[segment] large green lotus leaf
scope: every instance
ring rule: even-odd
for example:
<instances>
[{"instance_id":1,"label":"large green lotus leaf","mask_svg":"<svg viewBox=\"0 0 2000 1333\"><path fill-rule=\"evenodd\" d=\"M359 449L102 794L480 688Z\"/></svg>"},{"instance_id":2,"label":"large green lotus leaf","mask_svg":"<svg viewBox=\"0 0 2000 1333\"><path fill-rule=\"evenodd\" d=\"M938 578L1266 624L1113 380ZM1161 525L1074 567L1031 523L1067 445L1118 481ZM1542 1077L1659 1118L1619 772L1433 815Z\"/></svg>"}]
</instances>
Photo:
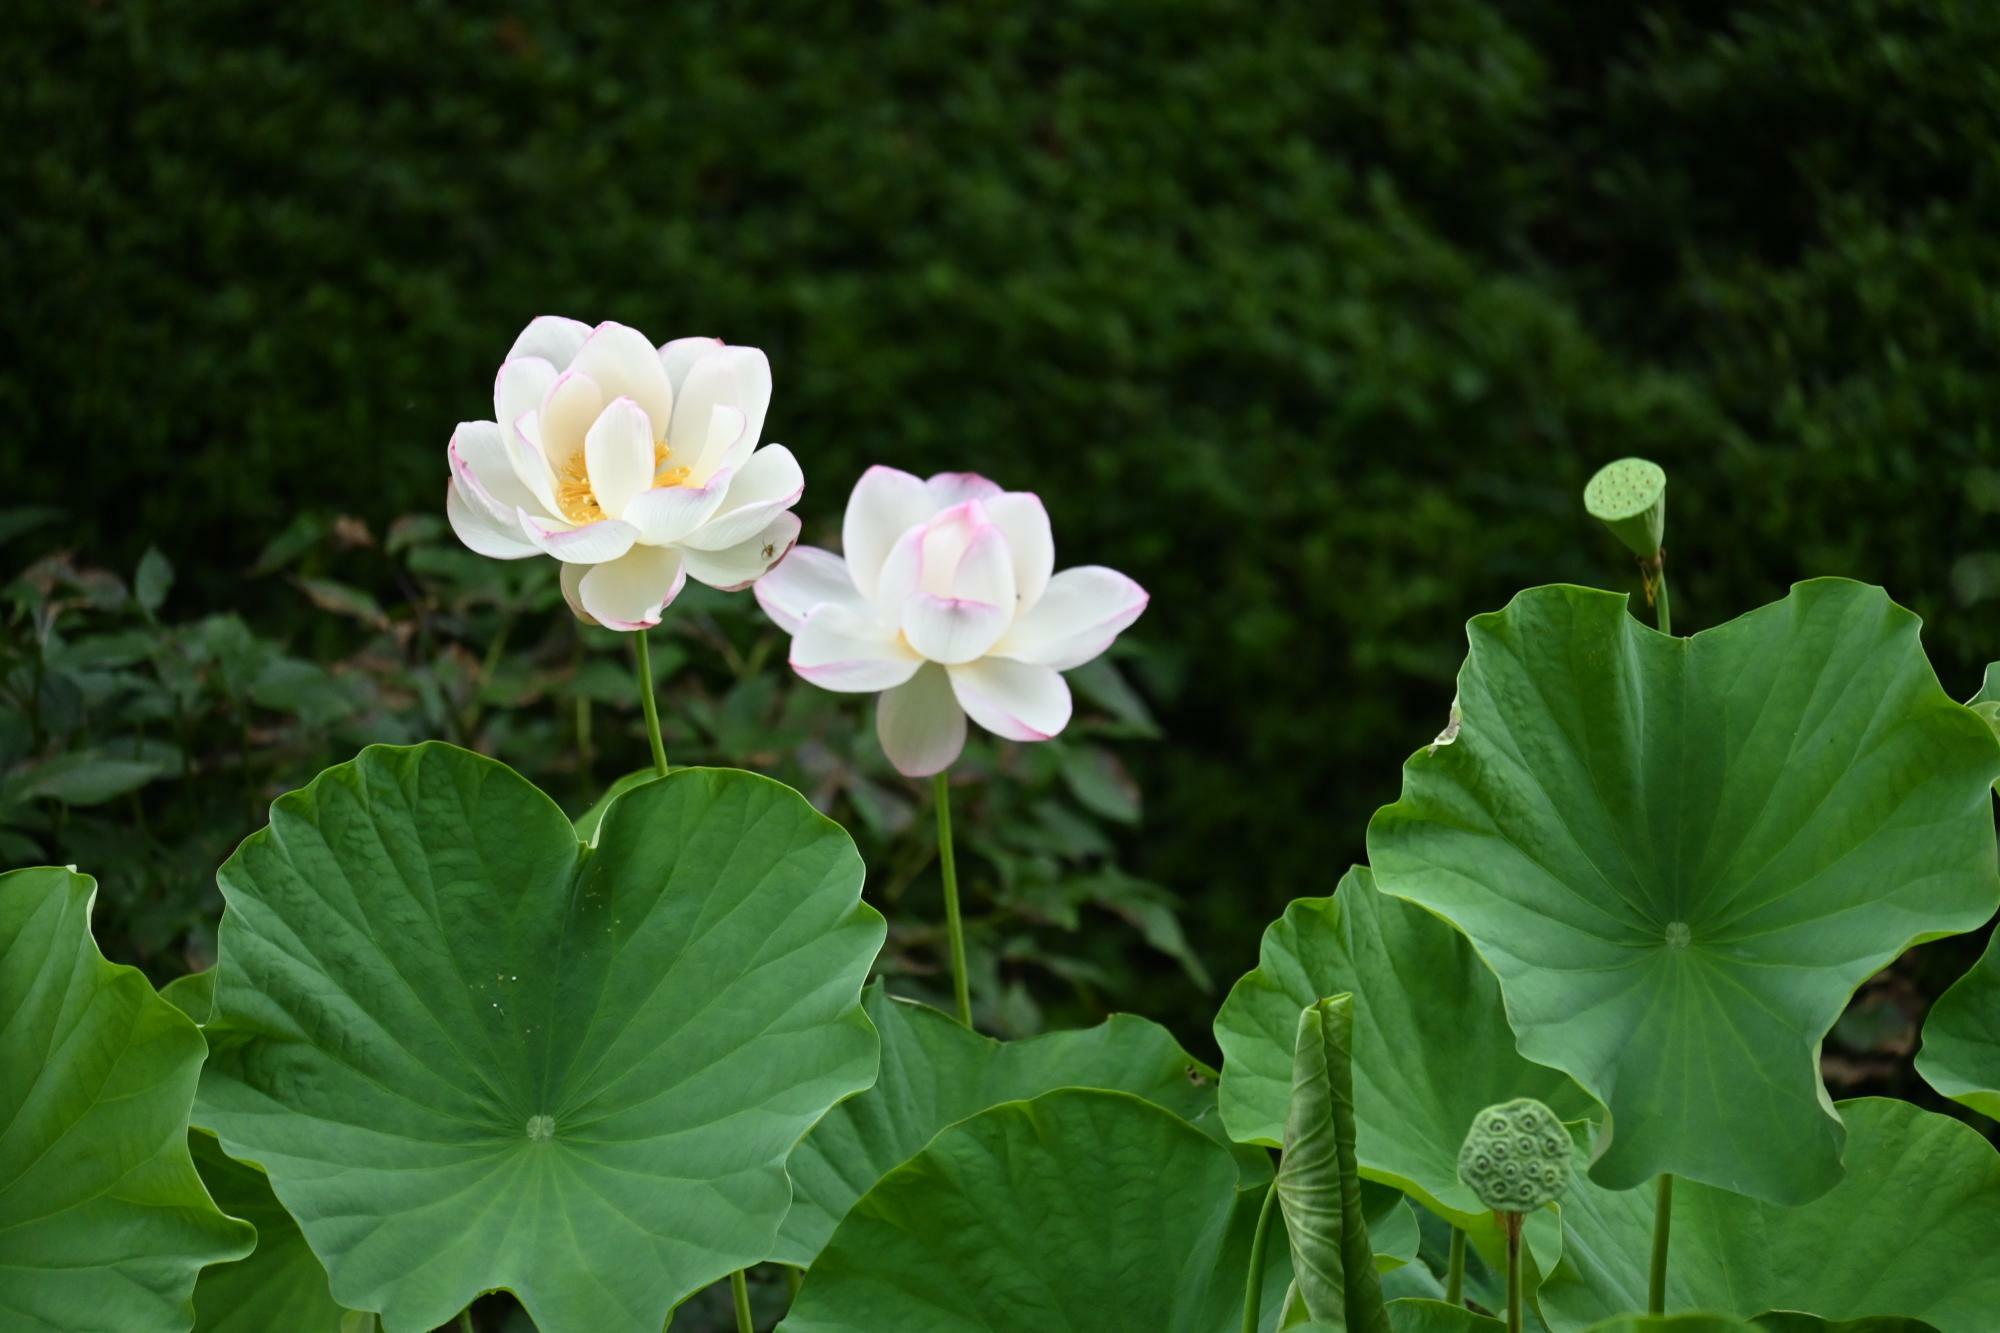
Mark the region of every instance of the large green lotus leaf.
<instances>
[{"instance_id":1,"label":"large green lotus leaf","mask_svg":"<svg viewBox=\"0 0 2000 1333\"><path fill-rule=\"evenodd\" d=\"M853 1203L878 1180L924 1147L944 1127L1004 1102L1023 1100L1063 1087L1093 1087L1127 1092L1158 1104L1223 1142L1213 1072L1187 1054L1166 1030L1143 1018L1119 1014L1088 1030L1057 1032L1006 1044L975 1033L933 1008L888 996L879 983L869 988L863 1004L881 1039L880 1071L873 1087L834 1108L795 1149L788 1163L794 1196L771 1258L807 1268ZM1266 1184L1272 1176L1268 1153L1245 1149L1237 1157L1246 1184Z\"/></svg>"},{"instance_id":2,"label":"large green lotus leaf","mask_svg":"<svg viewBox=\"0 0 2000 1333\"><path fill-rule=\"evenodd\" d=\"M194 1290L195 1333L339 1333L368 1324L372 1317L345 1311L331 1296L325 1269L307 1245L296 1223L277 1201L263 1173L224 1154L212 1136L197 1130L189 1134L189 1147L200 1175L219 1206L256 1226L256 1250L239 1261L204 1268Z\"/></svg>"},{"instance_id":3,"label":"large green lotus leaf","mask_svg":"<svg viewBox=\"0 0 2000 1333\"><path fill-rule=\"evenodd\" d=\"M1750 1318L1767 1311L1801 1311L1834 1321L1899 1316L1927 1321L1944 1333L1992 1333L2000 1303L2000 1265L1994 1258L2000 1232L2000 1155L1968 1125L1900 1101L1860 1098L1839 1104L1849 1128L1844 1179L1829 1192L1805 1205L1788 1208L1684 1180L1676 1188L1666 1297L1668 1309L1713 1310ZM1645 1305L1654 1206L1652 1189L1612 1192L1580 1176L1563 1199L1563 1256L1539 1290L1540 1309L1556 1333L1565 1333Z\"/></svg>"},{"instance_id":4,"label":"large green lotus leaf","mask_svg":"<svg viewBox=\"0 0 2000 1333\"><path fill-rule=\"evenodd\" d=\"M1498 984L1463 935L1429 912L1379 893L1367 867L1350 869L1332 897L1296 899L1263 937L1258 968L1239 979L1217 1016L1214 1032L1224 1055L1219 1101L1224 1122L1239 1141L1278 1145L1291 1092L1294 1043L1301 1010L1323 997L1347 991L1354 995L1354 1086L1357 1122L1356 1157L1363 1175L1413 1192L1426 1205L1473 1226L1488 1213L1457 1175L1456 1153L1478 1110L1521 1096L1536 1097L1570 1120L1603 1113L1566 1075L1521 1058L1503 1012Z\"/></svg>"},{"instance_id":5,"label":"large green lotus leaf","mask_svg":"<svg viewBox=\"0 0 2000 1333\"><path fill-rule=\"evenodd\" d=\"M1928 1325L1918 1321L1895 1318L1872 1318L1853 1321L1830 1322L1814 1316L1793 1312L1768 1313L1752 1320L1725 1314L1698 1312L1683 1312L1658 1315L1625 1314L1592 1325L1585 1333L1932 1333Z\"/></svg>"},{"instance_id":6,"label":"large green lotus leaf","mask_svg":"<svg viewBox=\"0 0 2000 1333\"><path fill-rule=\"evenodd\" d=\"M1355 1133L1351 1055L1353 1036L1353 996L1344 993L1308 1005L1298 1017L1292 1094L1285 1124L1284 1151L1275 1182L1301 1300L1311 1318L1359 1333L1388 1333L1389 1323L1363 1211L1361 1183L1355 1164Z\"/></svg>"},{"instance_id":7,"label":"large green lotus leaf","mask_svg":"<svg viewBox=\"0 0 2000 1333\"><path fill-rule=\"evenodd\" d=\"M1991 1117L2000 1118L2000 932L1995 933L1975 966L1941 995L1925 1020L1916 1066L1919 1073L1940 1093Z\"/></svg>"},{"instance_id":8,"label":"large green lotus leaf","mask_svg":"<svg viewBox=\"0 0 2000 1333\"><path fill-rule=\"evenodd\" d=\"M1443 1301L1425 1298L1403 1298L1390 1301L1387 1307L1393 1333L1501 1333L1505 1326L1501 1320L1477 1313L1463 1306L1454 1306Z\"/></svg>"},{"instance_id":9,"label":"large green lotus leaf","mask_svg":"<svg viewBox=\"0 0 2000 1333\"><path fill-rule=\"evenodd\" d=\"M187 1146L187 1121L206 1047L193 1022L157 995L139 971L105 961L88 931L95 881L65 868L43 867L0 874L0 1326L14 1333L91 1331L183 1333L193 1320L192 1294L201 1267L247 1254L255 1238L251 1226L221 1214L198 1177Z\"/></svg>"},{"instance_id":10,"label":"large green lotus leaf","mask_svg":"<svg viewBox=\"0 0 2000 1333\"><path fill-rule=\"evenodd\" d=\"M1497 974L1522 1055L1569 1072L1610 1109L1609 1134L1591 1171L1601 1185L1629 1189L1665 1171L1784 1203L1813 1199L1839 1180L1843 1129L1818 1079L1818 1045L1856 987L1910 944L1979 926L2000 900L1989 786L2000 772L2000 748L1984 721L1943 694L1918 644L1918 621L1877 589L1836 579L1798 584L1786 599L1688 639L1660 635L1628 615L1624 597L1572 587L1534 588L1470 624L1457 736L1407 761L1402 799L1376 813L1367 842L1379 887L1440 913L1464 931Z\"/></svg>"},{"instance_id":11,"label":"large green lotus leaf","mask_svg":"<svg viewBox=\"0 0 2000 1333\"><path fill-rule=\"evenodd\" d=\"M544 1332L658 1329L679 1298L767 1254L790 1197L782 1162L827 1107L872 1081L877 1043L857 1000L884 923L858 899L863 868L849 838L787 787L743 772L690 769L631 791L613 805L589 850L553 803L508 768L466 751L434 745L371 748L275 804L271 822L225 863L211 1058L197 1115L230 1155L258 1164L328 1270L334 1297L348 1308L381 1311L391 1333L435 1327L483 1290L512 1289Z\"/></svg>"},{"instance_id":12,"label":"large green lotus leaf","mask_svg":"<svg viewBox=\"0 0 2000 1333\"><path fill-rule=\"evenodd\" d=\"M1238 1171L1229 1151L1176 1115L1123 1092L1064 1088L1030 1100L1002 1104L947 1128L909 1161L886 1175L851 1208L819 1256L782 1328L786 1333L1088 1333L1234 1333L1240 1324L1250 1238L1262 1190L1238 1190ZM1275 1322L1276 1301L1266 1298L1265 1327Z\"/></svg>"}]
</instances>

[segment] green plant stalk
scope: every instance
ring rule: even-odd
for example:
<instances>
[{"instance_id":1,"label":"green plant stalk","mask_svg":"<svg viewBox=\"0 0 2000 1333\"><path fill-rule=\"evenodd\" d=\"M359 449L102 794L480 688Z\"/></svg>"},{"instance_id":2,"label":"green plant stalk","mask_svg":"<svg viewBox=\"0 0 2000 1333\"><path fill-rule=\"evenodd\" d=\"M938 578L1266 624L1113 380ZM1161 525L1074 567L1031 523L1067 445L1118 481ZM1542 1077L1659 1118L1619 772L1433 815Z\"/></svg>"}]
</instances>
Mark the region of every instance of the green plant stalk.
<instances>
[{"instance_id":1,"label":"green plant stalk","mask_svg":"<svg viewBox=\"0 0 2000 1333\"><path fill-rule=\"evenodd\" d=\"M1672 634L1670 607L1667 578L1664 571L1664 556L1655 557L1660 562L1654 572L1654 607L1657 627L1661 633Z\"/></svg>"},{"instance_id":2,"label":"green plant stalk","mask_svg":"<svg viewBox=\"0 0 2000 1333\"><path fill-rule=\"evenodd\" d=\"M1523 1321L1521 1238L1523 1214L1507 1212L1499 1215L1505 1232L1507 1252L1507 1313L1506 1322L1508 1333L1522 1333Z\"/></svg>"},{"instance_id":3,"label":"green plant stalk","mask_svg":"<svg viewBox=\"0 0 2000 1333\"><path fill-rule=\"evenodd\" d=\"M1674 1177L1670 1174L1663 1174L1659 1179L1657 1190L1655 1220L1651 1252L1648 1293L1648 1313L1655 1315L1664 1314L1666 1281L1669 1249Z\"/></svg>"},{"instance_id":4,"label":"green plant stalk","mask_svg":"<svg viewBox=\"0 0 2000 1333\"><path fill-rule=\"evenodd\" d=\"M470 1313L471 1307L469 1305L460 1311L456 1321L463 1333L475 1333L475 1327Z\"/></svg>"},{"instance_id":5,"label":"green plant stalk","mask_svg":"<svg viewBox=\"0 0 2000 1333\"><path fill-rule=\"evenodd\" d=\"M1257 1333L1261 1319L1262 1280L1272 1223L1275 1214L1278 1194L1275 1180L1267 1190L1256 1222L1246 1284L1242 1325L1242 1333Z\"/></svg>"},{"instance_id":6,"label":"green plant stalk","mask_svg":"<svg viewBox=\"0 0 2000 1333\"><path fill-rule=\"evenodd\" d=\"M1451 1235L1445 1295L1445 1301L1454 1306L1461 1306L1463 1302L1463 1287L1466 1259L1467 1237L1463 1230L1454 1225Z\"/></svg>"},{"instance_id":7,"label":"green plant stalk","mask_svg":"<svg viewBox=\"0 0 2000 1333\"><path fill-rule=\"evenodd\" d=\"M642 629L634 635L639 690L655 767L661 777L667 776L669 769L660 726L649 654L647 631Z\"/></svg>"},{"instance_id":8,"label":"green plant stalk","mask_svg":"<svg viewBox=\"0 0 2000 1333\"><path fill-rule=\"evenodd\" d=\"M754 1324L748 1296L746 1271L740 1270L731 1274L730 1281L738 1333L754 1333Z\"/></svg>"},{"instance_id":9,"label":"green plant stalk","mask_svg":"<svg viewBox=\"0 0 2000 1333\"><path fill-rule=\"evenodd\" d=\"M951 822L948 777L947 772L939 772L934 779L934 802L937 817L938 845L957 1018L961 1025L971 1028L972 1022L965 950L959 900Z\"/></svg>"}]
</instances>

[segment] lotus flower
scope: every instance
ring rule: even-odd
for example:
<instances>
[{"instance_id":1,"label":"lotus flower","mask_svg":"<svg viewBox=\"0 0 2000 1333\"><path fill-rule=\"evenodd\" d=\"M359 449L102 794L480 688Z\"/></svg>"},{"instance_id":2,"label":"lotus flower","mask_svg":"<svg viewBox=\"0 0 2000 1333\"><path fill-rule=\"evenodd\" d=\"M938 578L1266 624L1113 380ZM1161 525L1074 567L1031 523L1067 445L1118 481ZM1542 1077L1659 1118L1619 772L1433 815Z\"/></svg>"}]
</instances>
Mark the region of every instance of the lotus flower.
<instances>
[{"instance_id":1,"label":"lotus flower","mask_svg":"<svg viewBox=\"0 0 2000 1333\"><path fill-rule=\"evenodd\" d=\"M816 548L798 547L755 586L759 605L793 637L789 662L804 679L831 691L880 693L876 730L896 769L913 778L939 773L957 758L965 741L967 715L994 735L1017 741L1041 741L1059 734L1071 717L1071 694L1060 673L1099 656L1143 612L1149 597L1133 580L1109 568L1086 566L1055 573L1050 519L1037 495L1003 490L976 474L947 473L924 480L892 468L874 467L854 487L843 525L844 558Z\"/></svg>"},{"instance_id":2,"label":"lotus flower","mask_svg":"<svg viewBox=\"0 0 2000 1333\"><path fill-rule=\"evenodd\" d=\"M496 421L462 422L450 441L447 516L460 541L479 554L507 560L547 554L562 562L563 595L579 617L616 629L636 632L655 624L689 577L727 591L747 586L783 557L798 537L799 521L789 510L803 492L802 472L790 451L779 445L756 448L772 390L768 361L760 350L689 337L656 348L635 329L609 322L591 328L575 320L546 316L533 320L516 340L495 381Z\"/></svg>"}]
</instances>

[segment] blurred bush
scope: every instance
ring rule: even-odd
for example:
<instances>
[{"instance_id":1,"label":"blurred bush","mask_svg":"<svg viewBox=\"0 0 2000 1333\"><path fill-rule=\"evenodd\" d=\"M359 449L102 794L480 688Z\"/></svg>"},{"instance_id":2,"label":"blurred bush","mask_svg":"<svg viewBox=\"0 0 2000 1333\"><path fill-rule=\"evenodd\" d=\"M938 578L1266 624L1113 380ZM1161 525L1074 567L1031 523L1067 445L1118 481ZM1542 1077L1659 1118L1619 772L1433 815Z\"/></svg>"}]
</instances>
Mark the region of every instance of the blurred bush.
<instances>
[{"instance_id":1,"label":"blurred bush","mask_svg":"<svg viewBox=\"0 0 2000 1333\"><path fill-rule=\"evenodd\" d=\"M1576 504L1597 463L1637 452L1668 466L1676 626L1698 630L1821 572L1875 579L1926 616L1928 644L1954 694L1974 689L2000 584L1997 355L2000 6L1943 0L1581 6L1537 0L1294 6L1191 2L567 7L98 1L28 6L3 39L8 315L0 327L1 495L60 507L79 564L132 568L150 544L172 557L191 608L234 607L310 667L342 646L289 580L241 576L293 519L436 512L450 424L486 415L495 362L527 315L548 310L763 345L777 368L770 431L806 463L808 536L829 540L847 488L866 463L975 468L1048 499L1065 563L1113 563L1155 591L1131 676L1170 740L1128 755L1149 797L1143 823L1099 859L1148 889L1123 910L1142 923L1175 904L1217 976L1248 966L1259 929L1292 895L1330 889L1407 754L1443 724L1467 616L1555 578L1636 587L1629 565ZM396 645L404 680L357 707L445 736L496 640L498 603L460 629ZM771 666L763 705L716 696L674 711L732 761L776 752L775 699L804 700ZM1210 1006L1180 965L1116 961L1124 1003L1163 1014L1195 1040ZM1094 761L1033 753L1003 761L1073 773L1051 826L1088 809ZM489 718L482 742L530 770L564 747ZM350 621L403 592L386 566L333 597ZM992 822L986 874L1004 879L1064 840L1007 847ZM515 635L564 634L546 591L515 609ZM854 808L904 819L913 792L892 783ZM282 786L310 776L305 754L270 766ZM740 653L759 631L746 619L723 630Z\"/></svg>"}]
</instances>

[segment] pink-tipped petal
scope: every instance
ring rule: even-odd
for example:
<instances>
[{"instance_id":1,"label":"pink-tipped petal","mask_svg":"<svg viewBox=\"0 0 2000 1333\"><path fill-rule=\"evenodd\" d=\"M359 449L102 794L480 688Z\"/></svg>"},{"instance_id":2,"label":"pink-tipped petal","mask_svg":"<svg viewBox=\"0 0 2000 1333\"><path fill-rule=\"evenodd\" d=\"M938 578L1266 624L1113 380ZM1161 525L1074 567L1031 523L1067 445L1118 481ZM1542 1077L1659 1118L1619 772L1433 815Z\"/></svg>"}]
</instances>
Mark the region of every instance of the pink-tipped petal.
<instances>
[{"instance_id":1,"label":"pink-tipped petal","mask_svg":"<svg viewBox=\"0 0 2000 1333\"><path fill-rule=\"evenodd\" d=\"M789 634L797 634L808 616L819 606L829 604L841 605L858 615L869 616L873 611L856 593L842 558L820 548L797 546L754 584L754 593L759 604L772 621Z\"/></svg>"},{"instance_id":2,"label":"pink-tipped petal","mask_svg":"<svg viewBox=\"0 0 2000 1333\"><path fill-rule=\"evenodd\" d=\"M949 665L970 662L982 656L1000 639L1011 619L1012 607L958 598L946 598L919 591L907 600L901 622L903 633L913 649L929 660Z\"/></svg>"},{"instance_id":3,"label":"pink-tipped petal","mask_svg":"<svg viewBox=\"0 0 2000 1333\"><path fill-rule=\"evenodd\" d=\"M640 529L640 540L651 545L675 544L709 519L726 499L733 479L733 473L725 471L716 474L703 486L662 486L643 491L626 504L622 517Z\"/></svg>"},{"instance_id":4,"label":"pink-tipped petal","mask_svg":"<svg viewBox=\"0 0 2000 1333\"><path fill-rule=\"evenodd\" d=\"M936 512L971 501L993 498L1003 493L999 486L981 475L968 472L948 472L934 475L923 484L930 498Z\"/></svg>"},{"instance_id":5,"label":"pink-tipped petal","mask_svg":"<svg viewBox=\"0 0 2000 1333\"><path fill-rule=\"evenodd\" d=\"M504 361L496 376L494 391L496 420L502 427L504 436L512 431L516 422L523 416L538 411L550 387L558 376L557 368L550 361L537 356L525 356Z\"/></svg>"},{"instance_id":6,"label":"pink-tipped petal","mask_svg":"<svg viewBox=\"0 0 2000 1333\"><path fill-rule=\"evenodd\" d=\"M515 510L535 503L535 497L516 475L512 461L498 425L493 422L461 422L447 446L448 467L464 498L488 515L505 530L515 526Z\"/></svg>"},{"instance_id":7,"label":"pink-tipped petal","mask_svg":"<svg viewBox=\"0 0 2000 1333\"><path fill-rule=\"evenodd\" d=\"M993 734L1013 741L1038 741L1052 738L1062 730L1071 716L1072 702L1067 684L1054 669L992 656L948 668L956 699L974 721Z\"/></svg>"},{"instance_id":8,"label":"pink-tipped petal","mask_svg":"<svg viewBox=\"0 0 2000 1333\"><path fill-rule=\"evenodd\" d=\"M955 578L961 560L977 535L993 528L979 501L969 500L940 512L927 525L924 535L922 588L941 597L953 595Z\"/></svg>"},{"instance_id":9,"label":"pink-tipped petal","mask_svg":"<svg viewBox=\"0 0 2000 1333\"><path fill-rule=\"evenodd\" d=\"M675 339L659 347L659 357L669 379L672 390L677 396L681 393L688 374L695 362L725 345L721 340L711 337L698 336Z\"/></svg>"},{"instance_id":10,"label":"pink-tipped petal","mask_svg":"<svg viewBox=\"0 0 2000 1333\"><path fill-rule=\"evenodd\" d=\"M614 322L605 322L594 328L573 359L569 369L589 375L596 382L607 400L625 397L636 401L658 432L657 438L665 438L673 407L673 395L668 375L652 342L636 330Z\"/></svg>"},{"instance_id":11,"label":"pink-tipped petal","mask_svg":"<svg viewBox=\"0 0 2000 1333\"><path fill-rule=\"evenodd\" d=\"M894 688L911 678L924 661L906 646L894 632L868 616L841 605L827 604L815 608L805 619L791 646L790 665L806 680L830 691L868 693Z\"/></svg>"},{"instance_id":12,"label":"pink-tipped petal","mask_svg":"<svg viewBox=\"0 0 2000 1333\"><path fill-rule=\"evenodd\" d=\"M884 565L893 547L911 528L928 520L936 511L920 479L900 470L878 465L868 469L854 487L846 507L842 535L844 555L856 587L863 596L875 601Z\"/></svg>"},{"instance_id":13,"label":"pink-tipped petal","mask_svg":"<svg viewBox=\"0 0 2000 1333\"><path fill-rule=\"evenodd\" d=\"M713 475L725 471L736 471L749 461L756 444L748 434L746 417L738 408L724 404L712 409L708 419L708 433L704 440L672 442L671 465L689 467L688 482L705 485Z\"/></svg>"},{"instance_id":14,"label":"pink-tipped petal","mask_svg":"<svg viewBox=\"0 0 2000 1333\"><path fill-rule=\"evenodd\" d=\"M764 352L752 347L721 346L693 361L676 396L668 437L684 464L691 445L705 451L711 435L711 420L717 407L728 406L743 414L744 421L739 434L747 433L752 448L760 438L771 395L771 373Z\"/></svg>"},{"instance_id":15,"label":"pink-tipped petal","mask_svg":"<svg viewBox=\"0 0 2000 1333\"><path fill-rule=\"evenodd\" d=\"M947 671L934 663L926 663L906 682L883 693L877 705L877 735L888 758L901 774L913 778L930 777L950 766L962 751L966 735L966 715L956 700Z\"/></svg>"},{"instance_id":16,"label":"pink-tipped petal","mask_svg":"<svg viewBox=\"0 0 2000 1333\"><path fill-rule=\"evenodd\" d=\"M454 533L465 546L477 553L491 558L511 560L539 554L538 548L524 539L518 527L508 528L481 508L470 502L461 494L459 482L454 478L447 486L446 508L447 520Z\"/></svg>"},{"instance_id":17,"label":"pink-tipped petal","mask_svg":"<svg viewBox=\"0 0 2000 1333\"><path fill-rule=\"evenodd\" d=\"M518 337L508 355L509 360L524 357L535 357L548 361L557 370L567 368L590 333L590 326L581 321L564 317L544 315L531 320Z\"/></svg>"},{"instance_id":18,"label":"pink-tipped petal","mask_svg":"<svg viewBox=\"0 0 2000 1333\"><path fill-rule=\"evenodd\" d=\"M1006 534L996 525L991 523L974 528L951 576L951 596L1005 608L1007 623L1011 623L1016 613L1016 585L1013 555Z\"/></svg>"},{"instance_id":19,"label":"pink-tipped petal","mask_svg":"<svg viewBox=\"0 0 2000 1333\"><path fill-rule=\"evenodd\" d=\"M1050 521L1045 507L1037 495L1025 492L1009 492L981 502L989 518L1006 536L1012 557L1018 609L1024 611L1035 605L1044 593L1054 568L1055 555Z\"/></svg>"},{"instance_id":20,"label":"pink-tipped petal","mask_svg":"<svg viewBox=\"0 0 2000 1333\"><path fill-rule=\"evenodd\" d=\"M1149 599L1145 590L1127 576L1105 567L1087 566L1063 571L1052 578L1041 600L1023 614L992 651L998 655L1063 671L1079 666L1101 654L1144 611Z\"/></svg>"},{"instance_id":21,"label":"pink-tipped petal","mask_svg":"<svg viewBox=\"0 0 2000 1333\"><path fill-rule=\"evenodd\" d=\"M925 572L924 555L927 528L921 524L912 526L894 543L882 565L875 590L873 604L886 623L900 624L905 604L923 585Z\"/></svg>"},{"instance_id":22,"label":"pink-tipped petal","mask_svg":"<svg viewBox=\"0 0 2000 1333\"><path fill-rule=\"evenodd\" d=\"M596 620L585 608L581 600L580 587L583 578L597 566L561 564L559 568L559 584L565 601L575 616L586 624L598 624Z\"/></svg>"},{"instance_id":23,"label":"pink-tipped petal","mask_svg":"<svg viewBox=\"0 0 2000 1333\"><path fill-rule=\"evenodd\" d=\"M540 406L537 418L542 451L552 468L558 471L585 448L588 431L604 408L604 394L595 379L575 368L564 372L553 381Z\"/></svg>"},{"instance_id":24,"label":"pink-tipped petal","mask_svg":"<svg viewBox=\"0 0 2000 1333\"><path fill-rule=\"evenodd\" d=\"M590 427L585 442L587 472L592 492L605 515L621 518L632 499L651 486L654 473L653 433L646 411L634 400L624 396L608 404Z\"/></svg>"},{"instance_id":25,"label":"pink-tipped petal","mask_svg":"<svg viewBox=\"0 0 2000 1333\"><path fill-rule=\"evenodd\" d=\"M524 534L541 551L567 563L598 564L617 559L631 549L637 537L637 529L627 523L614 519L606 519L579 526L557 519L540 519L524 510L517 514Z\"/></svg>"},{"instance_id":26,"label":"pink-tipped petal","mask_svg":"<svg viewBox=\"0 0 2000 1333\"><path fill-rule=\"evenodd\" d=\"M587 613L605 627L623 631L640 631L658 623L665 605L675 599L687 578L678 552L666 548L635 546L619 559L591 566L578 583L578 598Z\"/></svg>"},{"instance_id":27,"label":"pink-tipped petal","mask_svg":"<svg viewBox=\"0 0 2000 1333\"><path fill-rule=\"evenodd\" d=\"M741 543L714 552L683 545L680 549L692 577L721 591L736 591L749 586L785 556L797 541L801 526L800 520L791 512L781 512L774 515L764 529Z\"/></svg>"},{"instance_id":28,"label":"pink-tipped petal","mask_svg":"<svg viewBox=\"0 0 2000 1333\"><path fill-rule=\"evenodd\" d=\"M729 483L727 498L708 521L687 535L684 544L700 550L718 550L735 545L762 530L776 514L793 506L803 494L804 482L802 471L791 452L782 445L770 445L754 453Z\"/></svg>"},{"instance_id":29,"label":"pink-tipped petal","mask_svg":"<svg viewBox=\"0 0 2000 1333\"><path fill-rule=\"evenodd\" d=\"M515 476L534 498L535 505L522 505L523 509L532 513L538 509L544 518L558 515L554 485L554 473L542 448L539 421L536 413L530 412L519 418L504 437Z\"/></svg>"}]
</instances>

